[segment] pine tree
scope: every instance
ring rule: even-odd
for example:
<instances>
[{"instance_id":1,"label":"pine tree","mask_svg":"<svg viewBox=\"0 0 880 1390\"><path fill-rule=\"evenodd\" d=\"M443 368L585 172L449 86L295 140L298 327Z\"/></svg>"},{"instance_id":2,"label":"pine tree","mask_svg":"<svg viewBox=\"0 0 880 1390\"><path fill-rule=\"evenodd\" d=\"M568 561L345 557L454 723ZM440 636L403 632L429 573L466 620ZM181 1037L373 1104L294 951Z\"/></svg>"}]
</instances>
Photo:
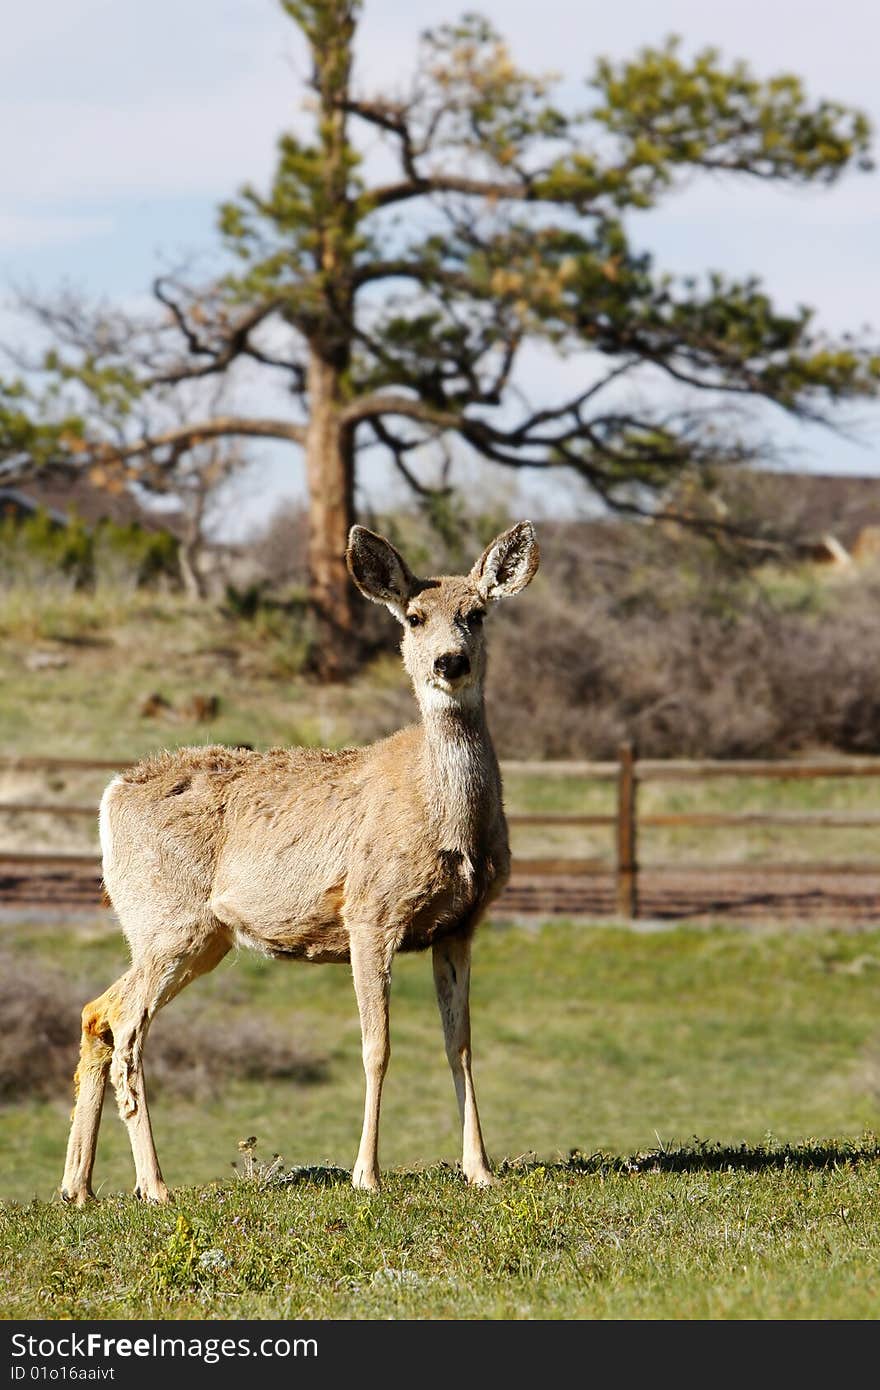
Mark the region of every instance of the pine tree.
<instances>
[{"instance_id":1,"label":"pine tree","mask_svg":"<svg viewBox=\"0 0 880 1390\"><path fill-rule=\"evenodd\" d=\"M869 128L863 115L832 102L809 103L798 78L786 75L760 82L742 62L727 66L713 49L688 59L675 39L619 64L599 59L590 80L591 102L580 112L554 105L552 81L520 71L493 26L473 14L424 34L406 96L361 96L351 80L359 0L282 0L282 8L305 37L311 57L311 139L283 134L271 188L248 187L220 210L220 230L234 269L204 286L167 276L155 284L162 320L133 326L120 315L42 311L60 342L48 367L88 390L92 461L122 461L148 481L166 476L183 454L219 437L271 437L304 450L310 509L309 574L321 669L328 678L348 670L357 650L351 594L343 556L352 520L357 450L380 445L418 489L423 445L458 439L480 456L515 469L567 467L612 507L639 510L685 471L739 462L752 452L744 437L712 428L720 399L765 399L801 420L828 419L836 403L877 393L880 355L848 338L836 343L815 331L809 309L782 314L757 280L734 281L718 273L680 281L662 273L630 243L631 213L655 207L683 178L703 171L788 184L833 184L849 166L866 166ZM186 393L194 382L227 381L247 361L278 375L291 389L291 414L277 419L195 410ZM584 385L563 403L524 409L512 387L523 348L536 341L584 358ZM621 389L648 370L688 389L674 409ZM366 177L362 136L381 137L395 169L385 182Z\"/></svg>"}]
</instances>

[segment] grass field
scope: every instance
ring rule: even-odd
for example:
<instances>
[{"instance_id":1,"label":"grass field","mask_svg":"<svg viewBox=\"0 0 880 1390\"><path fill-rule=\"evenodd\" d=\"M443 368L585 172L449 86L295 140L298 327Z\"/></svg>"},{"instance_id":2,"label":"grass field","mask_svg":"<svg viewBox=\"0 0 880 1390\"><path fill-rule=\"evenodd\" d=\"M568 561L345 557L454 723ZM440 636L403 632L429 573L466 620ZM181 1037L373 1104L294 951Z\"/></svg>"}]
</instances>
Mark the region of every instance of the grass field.
<instances>
[{"instance_id":1,"label":"grass field","mask_svg":"<svg viewBox=\"0 0 880 1390\"><path fill-rule=\"evenodd\" d=\"M880 1303L880 1149L870 1134L880 1128L880 932L673 929L654 933L558 924L531 930L499 925L482 930L475 945L474 1002L476 1076L488 1146L502 1173L489 1194L467 1190L456 1171L457 1123L426 959L406 956L396 963L392 1008L392 1060L383 1108L382 1155L387 1184L378 1199L351 1192L343 1179L357 1146L362 1096L358 1027L348 970L282 966L249 955L225 963L158 1017L154 1033L211 1017L227 1029L255 1014L324 1060L323 1078L308 1084L239 1080L189 1098L160 1093L152 1105L159 1153L177 1198L172 1209L146 1209L122 1194L132 1179L123 1127L108 1107L96 1173L104 1201L80 1213L51 1200L63 1160L69 1097L10 1104L1 1111L0 1312L3 1316L114 1317L875 1317ZM30 967L52 963L84 1000L125 965L119 943L105 925L82 923L4 927L8 947ZM262 1161L280 1150L290 1181L268 1186L246 1175L237 1142L254 1134Z\"/></svg>"},{"instance_id":2,"label":"grass field","mask_svg":"<svg viewBox=\"0 0 880 1390\"><path fill-rule=\"evenodd\" d=\"M393 1174L380 1197L370 1199L331 1182L310 1180L275 1190L252 1185L184 1190L172 1209L148 1209L120 1197L81 1213L40 1205L0 1212L5 1258L3 1316L55 1318L621 1318L875 1319L880 1298L877 1147L774 1151L757 1163L692 1150L671 1157L685 1169L668 1171L663 1153L630 1167L599 1161L512 1168L489 1194L471 1192L448 1168Z\"/></svg>"},{"instance_id":3,"label":"grass field","mask_svg":"<svg viewBox=\"0 0 880 1390\"><path fill-rule=\"evenodd\" d=\"M567 924L486 927L476 939L473 993L476 1077L484 1127L500 1183L488 1194L467 1190L457 1172L458 1126L427 959L407 956L396 962L392 1009L392 1060L382 1109L383 1194L352 1194L345 1180L357 1146L363 1097L359 1028L349 970L274 964L252 955L230 958L156 1019L151 1043L202 1040L208 1056L189 1093L154 1087L153 1127L175 1205L158 1210L135 1203L126 1133L108 1103L95 1175L102 1202L82 1212L64 1208L54 1194L64 1160L79 1007L126 968L123 942L106 913L95 919L3 921L0 942L9 979L50 970L63 982L71 1048L53 1085L14 1091L20 1048L40 1067L40 1034L18 1007L19 1033L0 1031L0 1317L876 1318L880 1299L880 1008L880 933L810 928L673 928L662 932ZM372 738L412 717L398 661L384 657L351 686L323 689L304 680L283 616L266 612L254 623L162 595L38 594L8 593L0 618L0 751L132 759L157 747L195 742L344 744ZM641 862L877 857L873 831L654 831L642 837ZM876 809L873 782L738 782L645 786L642 810ZM611 785L510 777L507 809L609 813L614 808ZM242 1037L256 1021L266 1050L291 1048L306 1061L301 1080L219 1072L211 1040ZM0 821L0 848L94 848L93 821L59 822L18 812ZM12 772L0 780L0 800L96 802L105 777ZM515 852L611 857L611 831L517 830ZM194 694L217 696L218 714L205 724L189 713ZM156 719L142 716L143 697L158 691L168 703ZM238 1142L258 1136L252 1174Z\"/></svg>"},{"instance_id":4,"label":"grass field","mask_svg":"<svg viewBox=\"0 0 880 1390\"><path fill-rule=\"evenodd\" d=\"M398 658L379 660L366 681L346 686L320 686L302 676L303 648L293 616L272 608L248 621L211 604L193 604L172 593L102 590L93 594L24 588L4 591L0 624L0 751L19 754L46 752L46 729L52 730L52 754L129 760L160 746L211 741L267 746L282 742L340 746L398 726L401 706L409 704ZM189 707L193 694L216 696L219 708L209 722L194 716ZM152 719L140 714L145 696L158 693L168 706Z\"/></svg>"}]
</instances>

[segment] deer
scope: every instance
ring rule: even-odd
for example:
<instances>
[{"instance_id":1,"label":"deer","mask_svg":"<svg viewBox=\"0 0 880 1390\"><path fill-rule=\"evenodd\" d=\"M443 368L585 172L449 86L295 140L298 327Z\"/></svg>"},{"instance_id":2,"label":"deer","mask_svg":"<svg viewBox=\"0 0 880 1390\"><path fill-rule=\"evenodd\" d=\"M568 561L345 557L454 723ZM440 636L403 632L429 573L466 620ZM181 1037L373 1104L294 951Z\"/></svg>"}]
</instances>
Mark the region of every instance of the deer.
<instances>
[{"instance_id":1,"label":"deer","mask_svg":"<svg viewBox=\"0 0 880 1390\"><path fill-rule=\"evenodd\" d=\"M388 608L402 626L401 655L420 708L420 721L370 745L336 751L291 747L260 751L211 745L159 752L112 779L102 796L99 819L104 884L129 946L131 967L83 1010L80 1055L74 1079L74 1103L61 1196L80 1207L93 1197L92 1176L108 1075L133 1152L136 1198L159 1203L170 1200L155 1148L147 1102L143 1060L146 1035L157 1011L236 948L249 947L277 959L350 964L360 1019L365 1089L363 1128L351 1179L354 1189L379 1191L378 1135L382 1088L390 1057L389 1008L392 961L396 953L431 949L435 988L460 1116L463 1176L478 1188L494 1183L482 1135L472 1073L469 993L472 937L478 922L509 878L510 854L499 767L486 721L484 690L487 661L484 618L491 604L524 590L539 567L539 548L532 523L524 520L494 538L466 576L417 578L391 542L359 524L351 528L346 554L348 570L361 595Z\"/></svg>"}]
</instances>

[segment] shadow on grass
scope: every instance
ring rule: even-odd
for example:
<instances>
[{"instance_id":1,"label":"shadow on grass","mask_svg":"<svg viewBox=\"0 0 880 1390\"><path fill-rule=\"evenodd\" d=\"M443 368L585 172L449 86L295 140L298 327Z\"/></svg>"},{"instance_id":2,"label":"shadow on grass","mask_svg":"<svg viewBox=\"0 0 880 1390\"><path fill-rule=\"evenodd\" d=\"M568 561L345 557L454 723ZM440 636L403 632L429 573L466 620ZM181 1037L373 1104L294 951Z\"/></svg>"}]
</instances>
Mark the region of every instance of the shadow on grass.
<instances>
[{"instance_id":1,"label":"shadow on grass","mask_svg":"<svg viewBox=\"0 0 880 1390\"><path fill-rule=\"evenodd\" d=\"M332 1165L295 1165L272 1178L271 1187L286 1187L307 1184L328 1187L350 1184L351 1180L351 1171Z\"/></svg>"},{"instance_id":2,"label":"shadow on grass","mask_svg":"<svg viewBox=\"0 0 880 1390\"><path fill-rule=\"evenodd\" d=\"M543 1162L533 1154L501 1161L496 1168L500 1178L541 1171L551 1176L674 1173L707 1171L720 1172L809 1171L817 1171L874 1164L880 1168L880 1137L866 1133L861 1139L811 1140L795 1145L770 1142L764 1144L731 1146L695 1139L686 1145L669 1145L628 1155L616 1155L600 1152L588 1154L575 1150L562 1162ZM272 1188L311 1184L317 1186L345 1186L351 1182L349 1170L329 1165L303 1166L286 1169L271 1178ZM441 1163L417 1172L393 1170L386 1176L409 1178L418 1177L435 1181L439 1177L459 1184L464 1180L458 1164Z\"/></svg>"},{"instance_id":3,"label":"shadow on grass","mask_svg":"<svg viewBox=\"0 0 880 1390\"><path fill-rule=\"evenodd\" d=\"M731 1146L694 1138L688 1145L667 1145L629 1155L614 1155L599 1151L589 1155L575 1149L563 1162L542 1162L533 1154L501 1161L496 1168L500 1177L541 1170L549 1175L596 1174L639 1174L717 1171L832 1170L839 1167L875 1164L880 1168L880 1138L869 1133L859 1139L811 1140L795 1145L770 1142L764 1144ZM306 1184L325 1186L347 1185L351 1179L350 1171L330 1165L303 1166L284 1170L272 1179L272 1187ZM464 1181L459 1166L441 1162L417 1173L393 1171L391 1175L399 1177L447 1178L456 1182Z\"/></svg>"},{"instance_id":4,"label":"shadow on grass","mask_svg":"<svg viewBox=\"0 0 880 1390\"><path fill-rule=\"evenodd\" d=\"M540 1168L556 1173L635 1174L646 1173L716 1171L821 1170L880 1163L880 1140L872 1133L857 1140L811 1140L795 1145L769 1143L754 1145L725 1146L711 1141L693 1140L689 1145L663 1146L624 1157L601 1152L587 1154L574 1150L565 1162L542 1164L532 1157L504 1161L500 1168L501 1174Z\"/></svg>"}]
</instances>

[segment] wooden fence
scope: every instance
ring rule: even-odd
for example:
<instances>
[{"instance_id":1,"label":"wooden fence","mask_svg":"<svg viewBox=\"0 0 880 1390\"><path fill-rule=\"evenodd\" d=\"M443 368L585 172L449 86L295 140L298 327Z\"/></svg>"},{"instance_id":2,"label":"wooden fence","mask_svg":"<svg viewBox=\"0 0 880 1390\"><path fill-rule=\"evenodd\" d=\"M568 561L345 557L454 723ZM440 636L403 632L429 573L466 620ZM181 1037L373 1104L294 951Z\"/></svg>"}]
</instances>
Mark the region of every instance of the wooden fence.
<instances>
[{"instance_id":1,"label":"wooden fence","mask_svg":"<svg viewBox=\"0 0 880 1390\"><path fill-rule=\"evenodd\" d=\"M855 778L880 778L880 757L797 760L638 760L630 743L620 746L617 762L510 762L503 766L510 772L549 774L617 782L616 814L604 816L508 816L510 824L535 823L612 827L615 838L616 905L620 916L631 919L639 915L639 876L638 843L640 828L702 828L797 827L831 829L880 828L880 814L822 811L638 813L638 789L641 783L743 778L789 780ZM826 874L880 875L880 862L801 862L740 862L688 865L688 873L769 875ZM591 873L604 871L588 861L569 861L567 872ZM678 865L651 863L652 872L660 873L682 868ZM551 871L561 872L561 861L555 862Z\"/></svg>"},{"instance_id":2,"label":"wooden fence","mask_svg":"<svg viewBox=\"0 0 880 1390\"><path fill-rule=\"evenodd\" d=\"M740 828L758 827L842 829L880 828L880 814L821 811L639 813L638 793L641 783L740 778L793 780L814 779L880 778L880 758L842 758L789 761L741 760L638 760L631 745L623 744L615 761L507 761L502 763L503 774L613 782L617 788L614 814L512 813L507 818L510 825L582 828L606 827L613 836L615 850L613 866L591 857L516 858L515 874L525 877L561 877L614 874L618 915L629 919L639 916L639 830L653 828ZM760 862L687 865L687 873L786 875L801 873L880 876L880 862L810 862ZM65 772L120 771L123 766L118 761L30 756L18 758L0 756L0 770ZM0 852L0 867L11 863L32 866L34 874L60 868L99 868L100 856L43 852L27 853ZM96 818L96 806L48 802L0 801L0 814L34 813L62 817ZM683 866L651 863L652 873L680 870Z\"/></svg>"}]
</instances>

